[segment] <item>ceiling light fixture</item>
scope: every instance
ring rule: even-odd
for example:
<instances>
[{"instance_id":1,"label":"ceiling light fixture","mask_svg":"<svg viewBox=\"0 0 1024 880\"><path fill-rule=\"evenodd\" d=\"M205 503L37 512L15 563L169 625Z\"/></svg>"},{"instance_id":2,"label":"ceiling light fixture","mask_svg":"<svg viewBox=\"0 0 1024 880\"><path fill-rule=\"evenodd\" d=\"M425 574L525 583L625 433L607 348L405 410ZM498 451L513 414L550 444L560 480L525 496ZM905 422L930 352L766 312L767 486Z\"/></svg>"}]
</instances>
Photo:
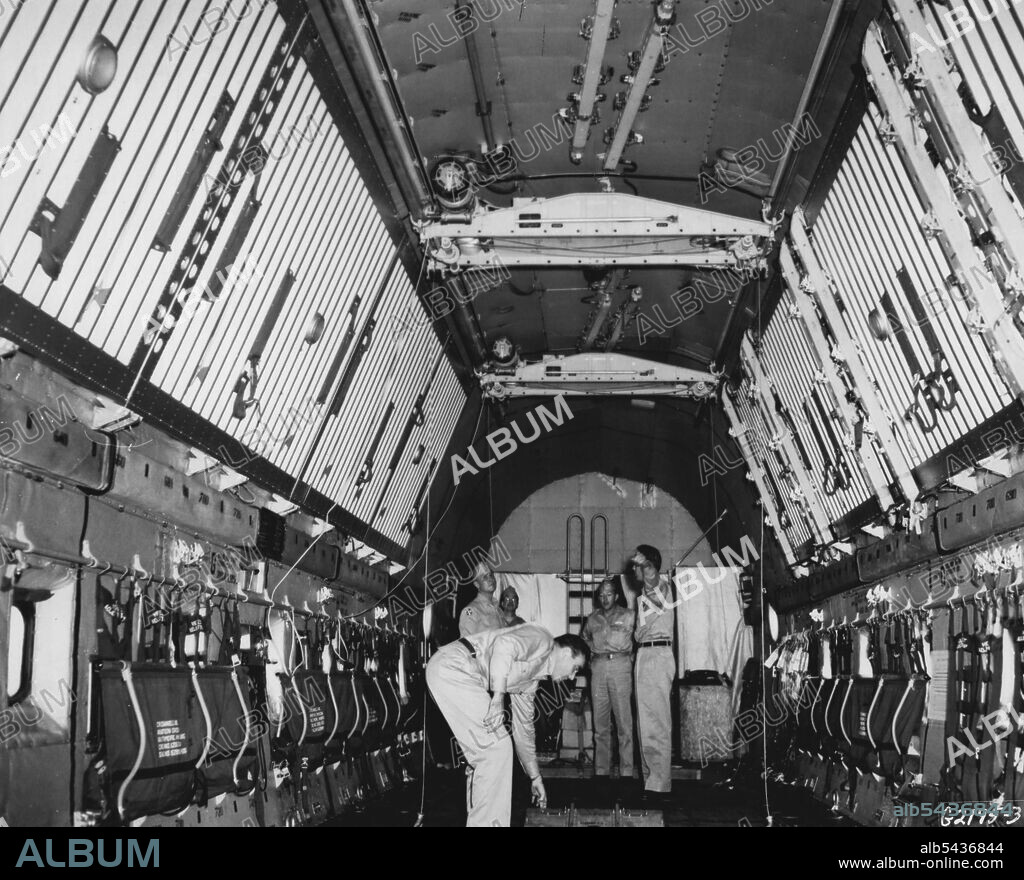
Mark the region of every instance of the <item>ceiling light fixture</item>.
<instances>
[{"instance_id":1,"label":"ceiling light fixture","mask_svg":"<svg viewBox=\"0 0 1024 880\"><path fill-rule=\"evenodd\" d=\"M77 74L77 80L84 90L93 95L97 95L108 89L116 76L118 58L116 49L110 41L101 35L97 35L88 48L84 59Z\"/></svg>"}]
</instances>

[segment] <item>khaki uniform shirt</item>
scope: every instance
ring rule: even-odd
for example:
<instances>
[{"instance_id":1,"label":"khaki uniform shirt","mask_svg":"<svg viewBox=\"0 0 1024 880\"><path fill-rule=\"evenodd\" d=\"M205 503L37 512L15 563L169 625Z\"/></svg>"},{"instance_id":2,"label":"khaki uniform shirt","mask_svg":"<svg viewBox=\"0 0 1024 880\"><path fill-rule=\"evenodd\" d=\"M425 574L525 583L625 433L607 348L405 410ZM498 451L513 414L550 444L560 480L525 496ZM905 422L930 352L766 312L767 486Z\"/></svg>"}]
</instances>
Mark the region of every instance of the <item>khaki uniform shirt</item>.
<instances>
[{"instance_id":1,"label":"khaki uniform shirt","mask_svg":"<svg viewBox=\"0 0 1024 880\"><path fill-rule=\"evenodd\" d=\"M603 609L596 610L588 617L581 636L595 654L616 653L630 653L632 649L635 614L632 610L616 606L606 613Z\"/></svg>"},{"instance_id":2,"label":"khaki uniform shirt","mask_svg":"<svg viewBox=\"0 0 1024 880\"><path fill-rule=\"evenodd\" d=\"M477 656L470 660L485 678L489 692L509 694L512 711L513 738L517 754L524 769L531 778L539 776L539 767L536 759L534 698L538 681L550 675L549 660L555 646L553 637L542 627L532 624L524 624L518 626L484 631L466 638L476 648Z\"/></svg>"},{"instance_id":3,"label":"khaki uniform shirt","mask_svg":"<svg viewBox=\"0 0 1024 880\"><path fill-rule=\"evenodd\" d=\"M658 586L653 589L645 584L643 591L637 599L635 639L638 645L643 642L666 639L674 642L675 625L672 587L670 581L665 575L661 575Z\"/></svg>"},{"instance_id":4,"label":"khaki uniform shirt","mask_svg":"<svg viewBox=\"0 0 1024 880\"><path fill-rule=\"evenodd\" d=\"M478 594L462 611L459 618L459 632L461 637L465 637L485 631L504 627L504 621L497 603L485 594Z\"/></svg>"}]
</instances>

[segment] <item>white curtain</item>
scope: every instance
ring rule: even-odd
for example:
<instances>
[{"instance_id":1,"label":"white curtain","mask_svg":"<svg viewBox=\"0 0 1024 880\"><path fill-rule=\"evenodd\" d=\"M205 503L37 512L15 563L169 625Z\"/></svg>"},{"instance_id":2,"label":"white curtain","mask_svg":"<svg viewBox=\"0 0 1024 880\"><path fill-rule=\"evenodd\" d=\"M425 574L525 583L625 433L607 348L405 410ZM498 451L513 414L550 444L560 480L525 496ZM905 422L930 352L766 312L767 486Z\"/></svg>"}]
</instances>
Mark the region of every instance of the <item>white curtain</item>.
<instances>
[{"instance_id":1,"label":"white curtain","mask_svg":"<svg viewBox=\"0 0 1024 880\"><path fill-rule=\"evenodd\" d=\"M518 614L525 622L537 624L547 629L554 637L568 632L567 587L566 582L554 574L513 573L501 571L497 573L500 593L510 586L516 589L520 600Z\"/></svg>"},{"instance_id":2,"label":"white curtain","mask_svg":"<svg viewBox=\"0 0 1024 880\"><path fill-rule=\"evenodd\" d=\"M676 614L679 672L680 678L689 670L711 670L728 674L733 684L733 711L738 712L744 666L753 653L752 630L743 622L743 607L739 584L740 569L699 566L693 567L678 567L674 575L677 605Z\"/></svg>"}]
</instances>

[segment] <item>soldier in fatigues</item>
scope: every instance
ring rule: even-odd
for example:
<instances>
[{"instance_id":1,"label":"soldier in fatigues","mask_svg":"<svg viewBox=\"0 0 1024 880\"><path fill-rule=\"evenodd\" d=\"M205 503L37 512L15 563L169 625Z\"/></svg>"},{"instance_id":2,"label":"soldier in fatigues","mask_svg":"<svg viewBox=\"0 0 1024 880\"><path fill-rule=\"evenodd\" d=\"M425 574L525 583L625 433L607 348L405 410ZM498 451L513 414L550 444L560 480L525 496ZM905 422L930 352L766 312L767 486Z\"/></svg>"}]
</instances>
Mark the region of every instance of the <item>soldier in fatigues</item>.
<instances>
[{"instance_id":1,"label":"soldier in fatigues","mask_svg":"<svg viewBox=\"0 0 1024 880\"><path fill-rule=\"evenodd\" d=\"M648 545L639 545L631 561L637 583L642 583L642 591L637 599L635 639L637 646L635 665L635 688L637 704L637 727L645 791L659 793L671 792L671 761L672 739L670 698L676 670L673 648L675 625L670 580L660 574L661 554L657 549Z\"/></svg>"},{"instance_id":2,"label":"soldier in fatigues","mask_svg":"<svg viewBox=\"0 0 1024 880\"><path fill-rule=\"evenodd\" d=\"M504 725L504 699L507 692L511 698L513 739L520 762L530 780L534 799L541 807L546 806L546 795L536 756L534 733L534 696L539 679L549 676L555 681L574 679L586 662L590 651L580 637L566 634L555 639L544 629L531 623L510 628L488 630L444 646L430 660L425 671L431 694L447 720L470 766L467 776L467 826L510 826L511 816L512 776L512 745Z\"/></svg>"},{"instance_id":3,"label":"soldier in fatigues","mask_svg":"<svg viewBox=\"0 0 1024 880\"><path fill-rule=\"evenodd\" d=\"M496 599L497 580L493 571L483 561L477 561L473 583L478 591L477 595L462 611L459 617L459 633L463 638L489 629L501 628L506 624Z\"/></svg>"},{"instance_id":4,"label":"soldier in fatigues","mask_svg":"<svg viewBox=\"0 0 1024 880\"><path fill-rule=\"evenodd\" d=\"M620 778L631 778L633 771L633 717L631 705L633 690L633 667L632 663L634 612L617 604L618 592L615 581L609 578L601 584L598 593L599 608L588 617L582 635L592 652L591 693L592 697L595 743L595 775L609 776L611 756L611 728L613 715L618 736L619 772Z\"/></svg>"}]
</instances>

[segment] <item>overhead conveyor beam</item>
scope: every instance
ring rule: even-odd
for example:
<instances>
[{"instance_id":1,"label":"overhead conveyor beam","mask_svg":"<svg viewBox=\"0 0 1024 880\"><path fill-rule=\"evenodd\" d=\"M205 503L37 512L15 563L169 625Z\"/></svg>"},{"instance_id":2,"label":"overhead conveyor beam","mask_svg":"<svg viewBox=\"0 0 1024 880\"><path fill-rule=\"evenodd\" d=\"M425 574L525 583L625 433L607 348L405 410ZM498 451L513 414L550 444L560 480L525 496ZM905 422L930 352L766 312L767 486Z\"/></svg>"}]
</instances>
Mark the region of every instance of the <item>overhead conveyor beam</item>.
<instances>
[{"instance_id":1,"label":"overhead conveyor beam","mask_svg":"<svg viewBox=\"0 0 1024 880\"><path fill-rule=\"evenodd\" d=\"M780 252L780 262L784 277L795 302L812 347L816 353L820 369L830 385L840 413L848 428L852 429L859 419L856 409L847 397L847 388L831 356L829 346L811 298L801 287L801 278L788 242L784 242ZM858 451L871 485L883 511L889 510L894 504L884 466L870 437L865 436Z\"/></svg>"},{"instance_id":2,"label":"overhead conveyor beam","mask_svg":"<svg viewBox=\"0 0 1024 880\"><path fill-rule=\"evenodd\" d=\"M613 193L579 193L551 198L514 199L511 207L492 210L479 206L468 219L457 216L418 224L419 234L430 259L430 269L453 272L460 269L510 266L650 266L683 265L761 269L774 232L772 224L626 194Z\"/></svg>"},{"instance_id":3,"label":"overhead conveyor beam","mask_svg":"<svg viewBox=\"0 0 1024 880\"><path fill-rule=\"evenodd\" d=\"M973 212L970 193L963 191L960 196L963 215L951 199L949 184L944 174L932 161L925 146L927 133L914 122L920 118L909 95L899 83L887 59L882 37L877 25L871 23L863 47L863 62L897 148L911 172L910 177L921 200L936 222L936 240L950 263L961 277L963 290L971 295L979 320L980 329L985 336L995 359L1001 365L1004 378L1016 394L1024 393L1024 339L1014 324L1001 291L975 247L965 218ZM1016 237L1024 234L1017 219Z\"/></svg>"},{"instance_id":4,"label":"overhead conveyor beam","mask_svg":"<svg viewBox=\"0 0 1024 880\"><path fill-rule=\"evenodd\" d=\"M804 468L793 438L787 429L771 417L772 407L769 403L767 393L771 386L771 380L764 372L756 352L749 339L745 337L742 344L742 359L759 399L759 403L766 426L773 433L768 441L770 445L778 444L781 448L790 471L794 476L807 508L819 543L830 544L833 539L829 519L820 501L822 488L813 483Z\"/></svg>"},{"instance_id":5,"label":"overhead conveyor beam","mask_svg":"<svg viewBox=\"0 0 1024 880\"><path fill-rule=\"evenodd\" d=\"M796 564L796 557L792 546L781 524L780 512L776 508L768 487L764 473L749 443L748 431L728 394L722 394L723 406L730 423L729 434L737 441L749 471L749 477L756 487L761 503L769 524L774 531L786 561L791 566Z\"/></svg>"},{"instance_id":6,"label":"overhead conveyor beam","mask_svg":"<svg viewBox=\"0 0 1024 880\"><path fill-rule=\"evenodd\" d=\"M606 171L614 171L618 166L625 148L630 142L636 117L641 109L644 97L650 85L664 46L664 38L674 20L675 12L675 0L664 0L655 7L653 17L646 34L638 65L631 82L608 149L603 166Z\"/></svg>"},{"instance_id":7,"label":"overhead conveyor beam","mask_svg":"<svg viewBox=\"0 0 1024 880\"><path fill-rule=\"evenodd\" d=\"M539 362L519 365L506 371L490 367L478 372L484 396L492 399L545 396L664 396L705 399L714 395L720 378L713 373L683 368L617 353L583 353L569 356L546 356Z\"/></svg>"},{"instance_id":8,"label":"overhead conveyor beam","mask_svg":"<svg viewBox=\"0 0 1024 880\"><path fill-rule=\"evenodd\" d=\"M857 347L844 322L838 305L831 292L831 286L812 246L805 225L806 219L801 207L794 211L790 232L790 237L807 274L805 280L835 337L839 357L846 363L871 425L890 463L898 484L908 503L916 500L919 490L908 463L894 436L888 417L880 402Z\"/></svg>"},{"instance_id":9,"label":"overhead conveyor beam","mask_svg":"<svg viewBox=\"0 0 1024 880\"><path fill-rule=\"evenodd\" d=\"M580 164L594 121L594 113L597 102L597 91L601 81L602 66L613 23L612 15L617 0L597 0L590 35L587 57L577 110L577 115L569 159L575 164Z\"/></svg>"}]
</instances>

